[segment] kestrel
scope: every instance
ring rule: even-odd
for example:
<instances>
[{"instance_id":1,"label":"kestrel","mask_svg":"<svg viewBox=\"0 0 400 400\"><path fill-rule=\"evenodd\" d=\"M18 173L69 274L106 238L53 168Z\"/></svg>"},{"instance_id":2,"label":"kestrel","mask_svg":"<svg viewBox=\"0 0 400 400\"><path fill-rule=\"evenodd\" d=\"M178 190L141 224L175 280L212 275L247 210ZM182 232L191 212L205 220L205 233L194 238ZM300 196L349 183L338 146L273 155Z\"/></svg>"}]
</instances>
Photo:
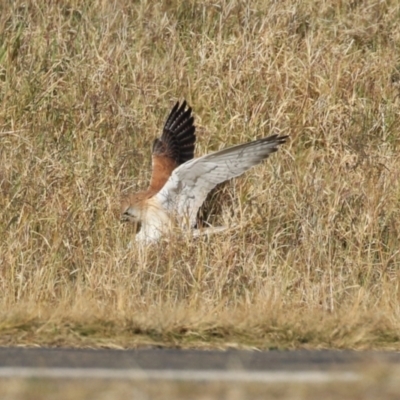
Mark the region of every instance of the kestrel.
<instances>
[{"instance_id":1,"label":"kestrel","mask_svg":"<svg viewBox=\"0 0 400 400\"><path fill-rule=\"evenodd\" d=\"M197 158L193 158L196 137L192 110L184 101L181 106L177 101L166 121L161 138L154 140L152 155L152 173L150 185L146 191L125 196L121 203L121 209L122 219L140 224L141 228L136 237L136 241L146 243L158 241L162 236L168 234L176 227L194 229L196 225L196 216L208 193L218 184L242 174L253 166L259 164L272 153L278 151L278 146L286 142L287 136L274 135L254 141L234 146Z\"/></svg>"}]
</instances>

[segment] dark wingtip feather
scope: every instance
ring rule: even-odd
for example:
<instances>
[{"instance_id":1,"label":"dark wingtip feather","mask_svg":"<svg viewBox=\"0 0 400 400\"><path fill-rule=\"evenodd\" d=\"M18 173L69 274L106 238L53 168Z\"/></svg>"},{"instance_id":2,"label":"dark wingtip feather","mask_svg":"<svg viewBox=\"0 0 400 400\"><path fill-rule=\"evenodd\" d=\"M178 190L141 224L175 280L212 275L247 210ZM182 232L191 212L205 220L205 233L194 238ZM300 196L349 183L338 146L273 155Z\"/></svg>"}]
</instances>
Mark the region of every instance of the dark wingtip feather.
<instances>
[{"instance_id":1,"label":"dark wingtip feather","mask_svg":"<svg viewBox=\"0 0 400 400\"><path fill-rule=\"evenodd\" d=\"M175 104L168 117L164 127L163 133L160 139L166 146L168 152L168 156L174 158L179 165L193 158L194 154L194 144L196 139L195 132L194 120L191 107L187 106L186 100L183 100L181 105L179 101Z\"/></svg>"}]
</instances>

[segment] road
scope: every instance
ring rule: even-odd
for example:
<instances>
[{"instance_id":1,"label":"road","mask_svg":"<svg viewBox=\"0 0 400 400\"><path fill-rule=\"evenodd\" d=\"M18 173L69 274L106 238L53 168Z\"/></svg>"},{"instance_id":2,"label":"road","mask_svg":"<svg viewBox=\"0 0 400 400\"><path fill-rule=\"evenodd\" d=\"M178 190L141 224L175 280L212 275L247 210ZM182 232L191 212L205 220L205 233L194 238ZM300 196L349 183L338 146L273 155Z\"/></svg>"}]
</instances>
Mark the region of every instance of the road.
<instances>
[{"instance_id":1,"label":"road","mask_svg":"<svg viewBox=\"0 0 400 400\"><path fill-rule=\"evenodd\" d=\"M166 349L112 350L37 348L0 348L0 377L85 378L144 380L154 379L184 381L217 381L272 382L298 381L306 382L350 381L359 379L358 368L379 365L391 365L400 366L400 353L388 352L364 352L323 350L319 351L269 351L265 352L232 350L226 351L211 351Z\"/></svg>"}]
</instances>

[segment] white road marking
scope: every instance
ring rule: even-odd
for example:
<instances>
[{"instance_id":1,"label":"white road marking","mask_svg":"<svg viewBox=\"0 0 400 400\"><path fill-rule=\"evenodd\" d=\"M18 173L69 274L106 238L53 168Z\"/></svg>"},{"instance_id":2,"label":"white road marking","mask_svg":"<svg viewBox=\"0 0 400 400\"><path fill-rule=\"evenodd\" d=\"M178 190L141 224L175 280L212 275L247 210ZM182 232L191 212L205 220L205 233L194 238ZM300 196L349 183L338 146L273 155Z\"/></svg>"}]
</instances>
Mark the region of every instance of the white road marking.
<instances>
[{"instance_id":1,"label":"white road marking","mask_svg":"<svg viewBox=\"0 0 400 400\"><path fill-rule=\"evenodd\" d=\"M232 371L210 370L151 370L129 369L73 368L37 368L15 367L0 367L0 378L45 378L68 379L112 379L135 380L156 380L179 381L190 381L195 382L204 381L213 382L217 381L222 382L264 383L318 383L335 382L339 381L344 382L352 382L361 380L362 376L354 372L302 371Z\"/></svg>"}]
</instances>

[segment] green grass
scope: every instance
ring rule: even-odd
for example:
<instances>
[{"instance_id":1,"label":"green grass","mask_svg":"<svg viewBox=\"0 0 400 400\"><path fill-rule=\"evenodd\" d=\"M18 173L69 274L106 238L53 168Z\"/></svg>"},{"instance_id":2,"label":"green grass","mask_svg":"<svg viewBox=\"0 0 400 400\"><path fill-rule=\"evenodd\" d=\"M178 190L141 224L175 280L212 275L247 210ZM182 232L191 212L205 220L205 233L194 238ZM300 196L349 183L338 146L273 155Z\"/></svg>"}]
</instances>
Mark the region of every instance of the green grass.
<instances>
[{"instance_id":1,"label":"green grass","mask_svg":"<svg viewBox=\"0 0 400 400\"><path fill-rule=\"evenodd\" d=\"M0 344L133 347L151 343L168 346L202 347L315 348L400 348L399 232L399 84L400 6L398 2L266 1L171 2L97 2L28 3L20 1L0 6L0 284ZM185 98L193 108L197 127L197 155L274 133L289 134L291 139L269 161L219 189L207 205L211 223L238 225L237 229L204 240L179 239L144 250L128 246L134 237L134 227L119 222L119 201L121 193L146 187L151 169L150 148L174 102Z\"/></svg>"}]
</instances>

